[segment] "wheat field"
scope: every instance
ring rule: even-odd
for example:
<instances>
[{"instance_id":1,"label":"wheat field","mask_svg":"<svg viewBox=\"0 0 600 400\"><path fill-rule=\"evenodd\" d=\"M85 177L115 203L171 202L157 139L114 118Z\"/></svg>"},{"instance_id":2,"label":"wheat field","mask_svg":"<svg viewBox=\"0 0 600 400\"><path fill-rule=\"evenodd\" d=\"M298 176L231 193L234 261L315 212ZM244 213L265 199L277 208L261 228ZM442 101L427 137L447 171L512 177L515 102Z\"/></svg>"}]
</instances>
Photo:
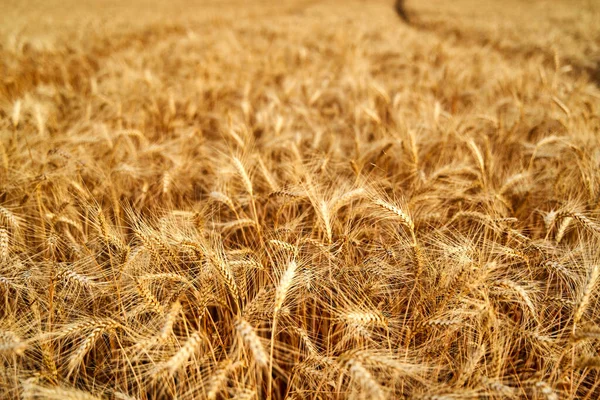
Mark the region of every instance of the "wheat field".
<instances>
[{"instance_id":1,"label":"wheat field","mask_svg":"<svg viewBox=\"0 0 600 400\"><path fill-rule=\"evenodd\" d=\"M405 1L410 24L403 22L394 11L394 1L140 0L5 0L0 3L0 393L2 399L273 399L433 399L598 399L600 395L600 26L600 2L593 0L507 0Z\"/></svg>"}]
</instances>

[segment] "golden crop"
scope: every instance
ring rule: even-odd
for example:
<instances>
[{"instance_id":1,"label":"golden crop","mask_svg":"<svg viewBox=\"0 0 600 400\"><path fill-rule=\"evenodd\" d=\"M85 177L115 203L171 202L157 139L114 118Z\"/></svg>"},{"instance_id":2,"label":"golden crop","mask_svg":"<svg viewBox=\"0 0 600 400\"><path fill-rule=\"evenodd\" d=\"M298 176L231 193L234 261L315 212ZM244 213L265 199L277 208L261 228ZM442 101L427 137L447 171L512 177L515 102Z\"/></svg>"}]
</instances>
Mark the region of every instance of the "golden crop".
<instances>
[{"instance_id":1,"label":"golden crop","mask_svg":"<svg viewBox=\"0 0 600 400\"><path fill-rule=\"evenodd\" d=\"M597 399L600 395L600 219L600 3L589 0L507 0L405 1L410 26L395 14L393 0L310 1L7 0L0 4L0 251L0 397L8 399L428 399Z\"/></svg>"}]
</instances>

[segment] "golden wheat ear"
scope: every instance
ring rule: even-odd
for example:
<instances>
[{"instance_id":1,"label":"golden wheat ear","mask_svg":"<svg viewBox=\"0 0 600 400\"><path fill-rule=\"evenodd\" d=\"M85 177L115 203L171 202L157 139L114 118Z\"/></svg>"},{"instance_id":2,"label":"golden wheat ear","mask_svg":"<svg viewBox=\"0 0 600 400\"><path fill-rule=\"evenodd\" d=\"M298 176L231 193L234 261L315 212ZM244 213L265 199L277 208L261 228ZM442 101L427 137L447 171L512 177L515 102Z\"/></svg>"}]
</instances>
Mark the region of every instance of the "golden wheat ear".
<instances>
[{"instance_id":1,"label":"golden wheat ear","mask_svg":"<svg viewBox=\"0 0 600 400\"><path fill-rule=\"evenodd\" d=\"M244 318L238 318L235 323L235 328L239 336L250 351L253 357L254 363L260 368L265 368L268 366L269 358L260 338L256 332L253 326L249 324Z\"/></svg>"},{"instance_id":2,"label":"golden wheat ear","mask_svg":"<svg viewBox=\"0 0 600 400\"><path fill-rule=\"evenodd\" d=\"M206 338L205 334L199 331L195 331L189 336L179 350L174 354L163 364L159 366L159 370L166 370L170 375L174 375L179 370L183 368L188 361L199 349L203 343L208 343L208 339Z\"/></svg>"},{"instance_id":3,"label":"golden wheat ear","mask_svg":"<svg viewBox=\"0 0 600 400\"><path fill-rule=\"evenodd\" d=\"M350 355L351 356L342 357L342 359L347 357L344 367L346 368L347 372L359 387L359 390L365 391L369 398L376 400L382 400L388 398L387 394L375 378L372 372L367 369L363 364L361 360Z\"/></svg>"},{"instance_id":4,"label":"golden wheat ear","mask_svg":"<svg viewBox=\"0 0 600 400\"><path fill-rule=\"evenodd\" d=\"M69 357L67 369L67 376L69 377L76 373L78 369L85 366L85 362L84 361L87 355L92 349L96 343L105 333L110 334L123 325L113 320L106 319L104 320L91 321L90 325L86 326L85 335L82 340Z\"/></svg>"},{"instance_id":5,"label":"golden wheat ear","mask_svg":"<svg viewBox=\"0 0 600 400\"><path fill-rule=\"evenodd\" d=\"M228 379L228 375L232 373L238 369L244 366L244 362L240 361L233 362L232 360L228 359L220 364L214 371L212 375L209 379L206 385L207 389L206 393L207 399L212 400L216 399L219 392L223 390L223 387L226 383Z\"/></svg>"}]
</instances>

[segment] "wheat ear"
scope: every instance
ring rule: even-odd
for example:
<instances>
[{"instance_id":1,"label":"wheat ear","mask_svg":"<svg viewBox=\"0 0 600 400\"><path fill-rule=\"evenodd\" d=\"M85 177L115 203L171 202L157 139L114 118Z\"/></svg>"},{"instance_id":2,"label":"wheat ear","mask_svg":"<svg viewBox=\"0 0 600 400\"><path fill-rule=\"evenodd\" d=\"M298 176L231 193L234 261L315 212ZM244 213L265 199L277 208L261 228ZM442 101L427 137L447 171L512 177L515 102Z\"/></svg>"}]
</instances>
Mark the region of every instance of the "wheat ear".
<instances>
[{"instance_id":1,"label":"wheat ear","mask_svg":"<svg viewBox=\"0 0 600 400\"><path fill-rule=\"evenodd\" d=\"M187 340L181 348L164 364L164 368L169 371L170 374L173 374L177 371L182 368L183 364L192 356L202 342L206 340L204 334L199 331L195 331Z\"/></svg>"},{"instance_id":2,"label":"wheat ear","mask_svg":"<svg viewBox=\"0 0 600 400\"><path fill-rule=\"evenodd\" d=\"M364 366L358 359L351 358L346 364L351 376L359 383L361 387L367 391L371 399L376 400L385 399L386 397L384 391L378 383L373 376Z\"/></svg>"},{"instance_id":3,"label":"wheat ear","mask_svg":"<svg viewBox=\"0 0 600 400\"><path fill-rule=\"evenodd\" d=\"M101 335L108 331L119 327L121 325L115 321L109 320L99 321L93 328L70 358L68 368L68 372L67 376L71 375L79 365L81 365L86 355L92 348Z\"/></svg>"},{"instance_id":4,"label":"wheat ear","mask_svg":"<svg viewBox=\"0 0 600 400\"><path fill-rule=\"evenodd\" d=\"M573 324L573 328L575 331L576 326L580 321L584 314L588 305L589 305L594 287L598 279L600 272L600 266L594 265L592 268L589 278L583 290L582 295L574 315Z\"/></svg>"},{"instance_id":5,"label":"wheat ear","mask_svg":"<svg viewBox=\"0 0 600 400\"><path fill-rule=\"evenodd\" d=\"M235 327L240 336L246 344L254 357L255 363L260 367L266 367L268 362L268 358L264 348L259 338L254 329L247 321L242 318L238 318L235 324Z\"/></svg>"}]
</instances>

